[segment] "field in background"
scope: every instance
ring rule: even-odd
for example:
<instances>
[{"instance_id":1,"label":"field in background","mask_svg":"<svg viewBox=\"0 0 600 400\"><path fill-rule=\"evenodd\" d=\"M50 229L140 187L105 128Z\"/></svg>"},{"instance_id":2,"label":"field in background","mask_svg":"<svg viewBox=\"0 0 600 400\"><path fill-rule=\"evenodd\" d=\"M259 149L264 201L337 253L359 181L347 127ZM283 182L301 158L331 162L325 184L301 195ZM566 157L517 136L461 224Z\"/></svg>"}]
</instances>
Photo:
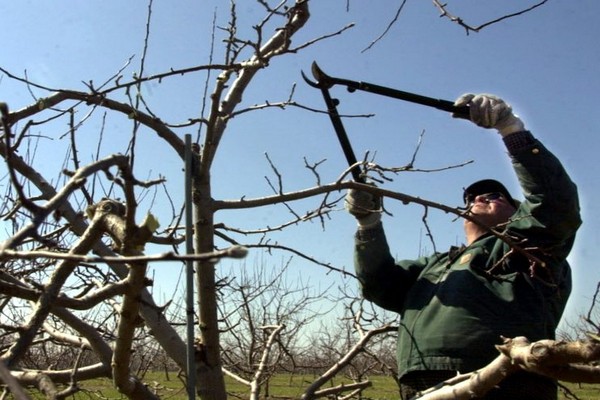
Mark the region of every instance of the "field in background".
<instances>
[{"instance_id":1,"label":"field in background","mask_svg":"<svg viewBox=\"0 0 600 400\"><path fill-rule=\"evenodd\" d=\"M303 389L316 377L308 375L303 376L297 375L281 374L272 379L269 386L262 391L262 395L268 394L270 400L285 399L299 399ZM168 380L163 372L148 374L144 380L152 388L165 400L187 400L188 398L182 383L175 374L170 374ZM93 399L126 399L114 389L110 380L106 379L99 379L90 382L86 382L81 385L86 391L69 398L74 400ZM381 376L372 376L373 386L367 389L363 394L363 400L399 399L397 387L392 378ZM581 400L595 400L600 398L600 385L582 384L568 384L567 387ZM248 388L226 377L227 387L230 392L229 399L248 399ZM338 385L342 383L350 383L350 380L335 380L331 386ZM558 400L571 400L575 397L567 397L561 393ZM42 400L43 396L34 393L33 398Z\"/></svg>"}]
</instances>

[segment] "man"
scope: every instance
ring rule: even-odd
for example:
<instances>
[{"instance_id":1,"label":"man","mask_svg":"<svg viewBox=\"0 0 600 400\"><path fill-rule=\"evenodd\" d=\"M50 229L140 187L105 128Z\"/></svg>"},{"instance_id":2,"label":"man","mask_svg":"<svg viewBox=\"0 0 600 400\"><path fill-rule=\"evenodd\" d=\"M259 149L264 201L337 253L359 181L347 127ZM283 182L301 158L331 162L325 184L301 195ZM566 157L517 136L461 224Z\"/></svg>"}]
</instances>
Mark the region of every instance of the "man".
<instances>
[{"instance_id":1,"label":"man","mask_svg":"<svg viewBox=\"0 0 600 400\"><path fill-rule=\"evenodd\" d=\"M465 189L463 195L467 209L464 224L467 245L446 252L412 260L395 261L391 255L382 225L379 199L365 191L349 190L346 199L346 209L357 218L358 228L355 239L355 267L364 297L386 309L398 312L401 316L398 341L398 362L402 399L408 399L417 393L457 374L473 371L485 366L499 354L493 345L501 343L501 336L508 337L524 336L533 341L553 338L571 289L570 268L566 260L580 224L577 190L558 160L527 130L508 104L495 96L467 94L456 100L455 106L469 106L471 121L484 128L494 128L501 135L511 158L525 198L521 203L515 201L503 184L489 179L476 182ZM556 383L550 379L529 373L519 372L509 377L482 399L557 399ZM514 250L509 243L515 243L529 255Z\"/></svg>"}]
</instances>

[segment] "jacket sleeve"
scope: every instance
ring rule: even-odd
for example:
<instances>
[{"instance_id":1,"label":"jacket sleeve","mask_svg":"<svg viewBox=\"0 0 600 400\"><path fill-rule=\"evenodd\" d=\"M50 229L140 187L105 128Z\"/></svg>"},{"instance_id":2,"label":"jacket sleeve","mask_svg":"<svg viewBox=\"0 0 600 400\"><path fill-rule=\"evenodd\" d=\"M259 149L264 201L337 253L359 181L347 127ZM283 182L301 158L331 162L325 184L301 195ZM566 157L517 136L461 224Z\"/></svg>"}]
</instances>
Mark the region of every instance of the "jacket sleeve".
<instances>
[{"instance_id":1,"label":"jacket sleeve","mask_svg":"<svg viewBox=\"0 0 600 400\"><path fill-rule=\"evenodd\" d=\"M520 132L506 137L505 142L510 153L515 171L523 191L525 200L521 204L508 228L519 236L527 239L526 247L537 247L546 255L556 260L564 260L571 250L576 232L581 223L578 196L576 186L571 180L559 160L528 132Z\"/></svg>"},{"instance_id":2,"label":"jacket sleeve","mask_svg":"<svg viewBox=\"0 0 600 400\"><path fill-rule=\"evenodd\" d=\"M423 268L427 265L428 261L426 257L415 260L407 260L397 264L391 255L382 224L381 223L375 227L367 230L358 230L355 237L355 244L354 261L355 269L360 285L363 297L385 309L401 313L403 309L406 293L416 280Z\"/></svg>"}]
</instances>

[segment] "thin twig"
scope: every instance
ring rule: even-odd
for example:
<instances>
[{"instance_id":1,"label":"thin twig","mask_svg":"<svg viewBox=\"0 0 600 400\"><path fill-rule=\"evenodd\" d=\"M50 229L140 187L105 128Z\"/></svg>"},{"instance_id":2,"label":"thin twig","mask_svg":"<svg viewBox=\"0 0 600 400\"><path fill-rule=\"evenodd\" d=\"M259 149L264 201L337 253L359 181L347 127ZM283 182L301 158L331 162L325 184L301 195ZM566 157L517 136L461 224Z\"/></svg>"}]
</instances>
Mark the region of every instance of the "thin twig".
<instances>
[{"instance_id":1,"label":"thin twig","mask_svg":"<svg viewBox=\"0 0 600 400\"><path fill-rule=\"evenodd\" d=\"M524 14L533 10L545 4L548 0L544 0L526 9L516 12L508 14L484 23L477 26L473 26L467 23L460 17L450 14L446 8L447 4L443 4L438 0L433 0L434 6L439 9L441 14L440 17L446 17L452 21L465 28L467 36L470 31L478 32L484 28L493 24L495 24L507 19L515 17Z\"/></svg>"},{"instance_id":2,"label":"thin twig","mask_svg":"<svg viewBox=\"0 0 600 400\"><path fill-rule=\"evenodd\" d=\"M366 48L361 51L361 53L363 53L369 50L387 34L394 24L398 21L400 14L402 11L405 5L407 0L403 0L396 12L394 18L390 21L388 25L382 34L381 34L369 44Z\"/></svg>"},{"instance_id":3,"label":"thin twig","mask_svg":"<svg viewBox=\"0 0 600 400\"><path fill-rule=\"evenodd\" d=\"M108 256L95 256L61 253L46 251L18 251L7 249L0 251L0 260L7 259L37 259L41 258L50 259L76 261L80 263L125 263L148 262L171 261L188 261L213 260L223 258L244 258L248 252L244 246L233 246L229 248L208 253L190 254L179 254L172 252L166 252L161 254L151 255L127 256L118 257Z\"/></svg>"}]
</instances>

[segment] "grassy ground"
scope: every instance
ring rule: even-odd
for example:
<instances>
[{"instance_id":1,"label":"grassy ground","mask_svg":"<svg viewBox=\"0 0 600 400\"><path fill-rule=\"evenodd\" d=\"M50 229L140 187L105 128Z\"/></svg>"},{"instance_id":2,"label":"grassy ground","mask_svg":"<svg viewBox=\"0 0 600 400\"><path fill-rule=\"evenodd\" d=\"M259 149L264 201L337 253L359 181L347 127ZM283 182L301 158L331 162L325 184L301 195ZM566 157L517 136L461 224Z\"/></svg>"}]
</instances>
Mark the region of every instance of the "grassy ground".
<instances>
[{"instance_id":1,"label":"grassy ground","mask_svg":"<svg viewBox=\"0 0 600 400\"><path fill-rule=\"evenodd\" d=\"M570 384L562 384L570 391L577 396L578 399L583 400L593 400L600 399L600 385L596 384L595 385L589 384ZM561 392L558 400L568 400L575 399L575 397L570 397Z\"/></svg>"},{"instance_id":2,"label":"grassy ground","mask_svg":"<svg viewBox=\"0 0 600 400\"><path fill-rule=\"evenodd\" d=\"M263 395L268 394L270 399L299 399L303 389L315 378L311 376L288 375L281 374L272 379L268 387L261 392ZM181 382L173 373L168 381L163 373L148 374L144 381L160 395L161 399L178 400L187 400L188 398ZM85 390L70 398L75 400L92 399L126 399L114 389L110 380L106 379L99 379L82 384ZM390 377L374 376L370 378L373 383L372 387L368 388L363 394L363 400L399 399L397 386ZM578 397L568 397L561 393L558 400L572 400L576 398L583 400L593 400L600 399L600 385L578 384L567 384L568 389ZM230 379L226 379L230 399L248 399L248 388ZM331 386L337 385L345 381L335 380ZM33 394L35 399L44 399L40 395Z\"/></svg>"}]
</instances>

